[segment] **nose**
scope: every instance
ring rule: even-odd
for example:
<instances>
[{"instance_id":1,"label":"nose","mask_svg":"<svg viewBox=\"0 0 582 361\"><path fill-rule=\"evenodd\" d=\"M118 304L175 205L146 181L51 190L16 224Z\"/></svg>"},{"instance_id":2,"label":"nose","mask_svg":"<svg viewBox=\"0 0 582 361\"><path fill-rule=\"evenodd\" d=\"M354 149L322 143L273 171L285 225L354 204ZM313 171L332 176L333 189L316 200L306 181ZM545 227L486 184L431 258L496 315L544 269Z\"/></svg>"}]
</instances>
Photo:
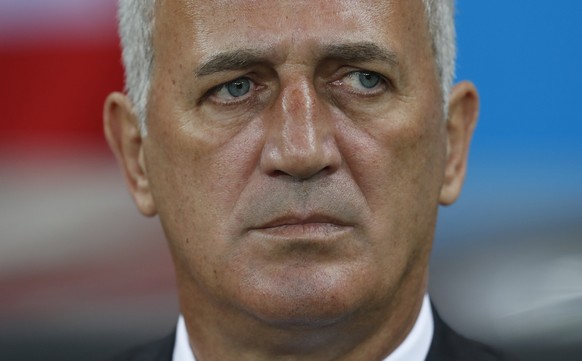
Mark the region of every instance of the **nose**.
<instances>
[{"instance_id":1,"label":"nose","mask_svg":"<svg viewBox=\"0 0 582 361\"><path fill-rule=\"evenodd\" d=\"M320 174L334 173L341 166L341 155L336 143L330 111L319 100L316 91L307 81L288 86L283 88L276 102L267 116L267 138L261 156L260 164L262 171L271 176L277 176L286 175L299 180L305 180Z\"/></svg>"}]
</instances>

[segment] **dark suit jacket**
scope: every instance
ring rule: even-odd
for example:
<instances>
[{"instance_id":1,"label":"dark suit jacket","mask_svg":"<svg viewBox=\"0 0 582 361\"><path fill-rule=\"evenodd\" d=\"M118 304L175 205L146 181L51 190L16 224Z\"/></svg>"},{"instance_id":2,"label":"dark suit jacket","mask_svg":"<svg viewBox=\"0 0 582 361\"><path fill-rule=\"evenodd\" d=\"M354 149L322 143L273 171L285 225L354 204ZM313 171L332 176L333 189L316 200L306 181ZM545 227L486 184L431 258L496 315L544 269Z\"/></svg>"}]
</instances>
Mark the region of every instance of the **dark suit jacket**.
<instances>
[{"instance_id":1,"label":"dark suit jacket","mask_svg":"<svg viewBox=\"0 0 582 361\"><path fill-rule=\"evenodd\" d=\"M518 361L487 346L459 335L443 322L433 307L433 316L435 325L433 338L426 361ZM175 332L165 338L134 349L111 361L171 361L174 346Z\"/></svg>"}]
</instances>

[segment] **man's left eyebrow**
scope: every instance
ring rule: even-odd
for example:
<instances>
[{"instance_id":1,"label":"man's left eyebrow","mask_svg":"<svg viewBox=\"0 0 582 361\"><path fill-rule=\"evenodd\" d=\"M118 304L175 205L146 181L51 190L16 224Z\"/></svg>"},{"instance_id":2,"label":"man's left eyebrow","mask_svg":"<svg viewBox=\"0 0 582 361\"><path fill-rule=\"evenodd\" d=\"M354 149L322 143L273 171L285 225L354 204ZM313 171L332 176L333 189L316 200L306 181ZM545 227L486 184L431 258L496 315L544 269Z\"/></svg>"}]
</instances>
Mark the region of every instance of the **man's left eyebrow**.
<instances>
[{"instance_id":1,"label":"man's left eyebrow","mask_svg":"<svg viewBox=\"0 0 582 361\"><path fill-rule=\"evenodd\" d=\"M371 42L357 42L355 43L331 44L323 47L322 52L326 58L337 59L345 61L357 63L373 61L387 62L392 65L398 65L398 57L393 51L381 47Z\"/></svg>"},{"instance_id":2,"label":"man's left eyebrow","mask_svg":"<svg viewBox=\"0 0 582 361\"><path fill-rule=\"evenodd\" d=\"M198 67L194 72L196 76L204 76L219 72L238 70L246 68L254 64L263 63L266 61L266 56L265 51L257 50L240 49L238 50L223 52L215 55Z\"/></svg>"}]
</instances>

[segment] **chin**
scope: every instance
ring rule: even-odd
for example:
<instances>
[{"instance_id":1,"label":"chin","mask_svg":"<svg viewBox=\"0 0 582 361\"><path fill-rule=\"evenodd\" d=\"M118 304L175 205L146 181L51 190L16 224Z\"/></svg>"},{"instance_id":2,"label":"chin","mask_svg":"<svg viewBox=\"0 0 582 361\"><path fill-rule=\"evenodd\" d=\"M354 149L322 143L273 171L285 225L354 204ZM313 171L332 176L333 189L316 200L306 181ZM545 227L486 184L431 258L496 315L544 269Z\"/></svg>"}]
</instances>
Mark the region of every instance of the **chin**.
<instances>
[{"instance_id":1,"label":"chin","mask_svg":"<svg viewBox=\"0 0 582 361\"><path fill-rule=\"evenodd\" d=\"M242 282L245 286L238 294L240 305L251 316L274 327L290 328L312 328L323 327L338 323L354 314L363 307L369 307L374 292L379 290L367 275L366 269L357 265L302 264L281 266L260 272L256 272Z\"/></svg>"}]
</instances>

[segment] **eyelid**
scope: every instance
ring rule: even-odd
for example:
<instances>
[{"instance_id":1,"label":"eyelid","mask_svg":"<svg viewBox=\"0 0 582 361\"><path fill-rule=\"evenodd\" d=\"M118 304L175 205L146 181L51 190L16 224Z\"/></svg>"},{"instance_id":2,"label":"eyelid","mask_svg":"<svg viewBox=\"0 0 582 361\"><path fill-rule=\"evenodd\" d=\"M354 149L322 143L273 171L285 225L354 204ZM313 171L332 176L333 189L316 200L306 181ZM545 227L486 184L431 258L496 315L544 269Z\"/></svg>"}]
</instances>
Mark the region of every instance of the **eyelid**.
<instances>
[{"instance_id":1,"label":"eyelid","mask_svg":"<svg viewBox=\"0 0 582 361\"><path fill-rule=\"evenodd\" d=\"M215 86L208 90L204 96L200 101L209 100L216 104L225 106L238 104L243 103L253 96L253 93L262 88L250 76L246 75L244 76L240 76ZM248 93L242 96L238 97L232 97L227 100L219 99L216 95L220 90L225 89L228 84L236 81L240 79L247 79L250 83L250 88Z\"/></svg>"},{"instance_id":2,"label":"eyelid","mask_svg":"<svg viewBox=\"0 0 582 361\"><path fill-rule=\"evenodd\" d=\"M330 84L338 86L345 85L351 89L354 89L349 93L366 96L371 96L378 95L384 92L393 88L391 80L385 76L378 72L364 69L353 69L349 71L342 74L345 74L341 78L333 82ZM362 87L362 89L358 89L348 84L346 84L345 79L349 77L354 77L360 73L367 73L375 75L379 77L380 81L378 85L374 88L366 89Z\"/></svg>"}]
</instances>

